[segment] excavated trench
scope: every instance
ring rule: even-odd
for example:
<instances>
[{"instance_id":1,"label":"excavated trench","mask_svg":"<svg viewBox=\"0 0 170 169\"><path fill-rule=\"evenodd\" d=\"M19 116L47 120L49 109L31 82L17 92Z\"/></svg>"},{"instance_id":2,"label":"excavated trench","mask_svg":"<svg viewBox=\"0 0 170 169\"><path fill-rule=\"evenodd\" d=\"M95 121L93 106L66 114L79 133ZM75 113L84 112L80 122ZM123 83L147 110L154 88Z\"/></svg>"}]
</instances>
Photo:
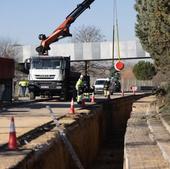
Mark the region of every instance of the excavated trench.
<instances>
[{"instance_id":1,"label":"excavated trench","mask_svg":"<svg viewBox=\"0 0 170 169\"><path fill-rule=\"evenodd\" d=\"M130 116L130 114L132 110L132 103L134 102L134 98L122 99L116 99L108 103L107 102L103 104L103 109L108 111L106 113L108 125L107 128L107 133L105 137L99 153L96 160L93 162L92 166L89 167L89 169L123 169L124 151L124 136L126 131L126 127L127 121Z\"/></svg>"},{"instance_id":2,"label":"excavated trench","mask_svg":"<svg viewBox=\"0 0 170 169\"><path fill-rule=\"evenodd\" d=\"M65 132L68 139L75 151L82 164L85 169L123 169L124 151L124 137L126 130L126 124L132 110L132 105L134 101L145 96L129 96L112 100L108 100L96 105L92 105L84 109L80 110L74 115L69 115L64 117L60 119L61 127ZM32 141L24 147L24 151L27 149L32 150L24 154L21 160L14 165L9 168L16 169L77 169L77 163L73 159L73 155L70 155L68 146L64 143L56 128L54 128L47 132L37 139ZM31 145L35 145L37 144L40 146L33 146Z\"/></svg>"}]
</instances>

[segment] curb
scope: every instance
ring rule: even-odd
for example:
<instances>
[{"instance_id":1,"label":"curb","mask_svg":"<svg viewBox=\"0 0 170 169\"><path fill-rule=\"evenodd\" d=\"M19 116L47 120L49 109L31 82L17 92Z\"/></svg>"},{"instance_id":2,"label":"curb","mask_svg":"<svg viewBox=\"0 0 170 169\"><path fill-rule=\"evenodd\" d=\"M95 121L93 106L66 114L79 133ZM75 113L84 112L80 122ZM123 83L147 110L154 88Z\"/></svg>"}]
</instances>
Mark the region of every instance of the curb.
<instances>
[{"instance_id":1,"label":"curb","mask_svg":"<svg viewBox=\"0 0 170 169\"><path fill-rule=\"evenodd\" d=\"M157 140L157 139L154 134L154 131L151 124L149 120L147 118L148 129L149 127L150 133L150 138L154 141L155 141L159 148L165 160L167 160L167 161L170 165L170 157L166 151L166 147L164 147L163 143L161 141ZM162 124L162 126L166 128L165 129L167 129L167 128L170 129L169 125L168 125L162 117L160 117L160 121ZM170 135L170 131L169 133L170 130L167 130ZM167 126L165 127L164 125L165 125ZM163 119L163 124L162 122Z\"/></svg>"},{"instance_id":2,"label":"curb","mask_svg":"<svg viewBox=\"0 0 170 169\"><path fill-rule=\"evenodd\" d=\"M169 133L170 135L170 126L162 116L163 115L159 115L161 121L163 125Z\"/></svg>"}]
</instances>

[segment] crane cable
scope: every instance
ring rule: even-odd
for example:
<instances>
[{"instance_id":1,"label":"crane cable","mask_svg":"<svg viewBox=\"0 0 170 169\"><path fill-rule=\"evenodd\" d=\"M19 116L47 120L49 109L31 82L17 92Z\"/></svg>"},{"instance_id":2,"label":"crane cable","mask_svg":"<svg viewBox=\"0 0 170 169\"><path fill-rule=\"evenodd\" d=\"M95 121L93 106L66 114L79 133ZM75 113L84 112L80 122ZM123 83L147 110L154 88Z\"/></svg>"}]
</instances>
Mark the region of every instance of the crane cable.
<instances>
[{"instance_id":1,"label":"crane cable","mask_svg":"<svg viewBox=\"0 0 170 169\"><path fill-rule=\"evenodd\" d=\"M114 50L115 44L114 46L115 42L114 44L115 40L115 0L113 0L113 30L112 34L113 32L112 43L112 60L113 58L112 63L114 66L114 62L115 48Z\"/></svg>"},{"instance_id":2,"label":"crane cable","mask_svg":"<svg viewBox=\"0 0 170 169\"><path fill-rule=\"evenodd\" d=\"M120 51L119 38L119 30L118 21L117 8L116 0L115 1L115 10L116 24L116 28L117 42L117 49L119 62L121 60L120 55Z\"/></svg>"},{"instance_id":3,"label":"crane cable","mask_svg":"<svg viewBox=\"0 0 170 169\"><path fill-rule=\"evenodd\" d=\"M115 21L114 19L115 24L114 22L115 26L115 28L117 40L117 50L118 60L114 65L115 70L119 71L123 70L124 66L124 64L122 61L121 63L120 52L119 37L119 33L118 22L117 9L116 0L114 0L114 9L115 7L114 12L115 18L114 16Z\"/></svg>"}]
</instances>

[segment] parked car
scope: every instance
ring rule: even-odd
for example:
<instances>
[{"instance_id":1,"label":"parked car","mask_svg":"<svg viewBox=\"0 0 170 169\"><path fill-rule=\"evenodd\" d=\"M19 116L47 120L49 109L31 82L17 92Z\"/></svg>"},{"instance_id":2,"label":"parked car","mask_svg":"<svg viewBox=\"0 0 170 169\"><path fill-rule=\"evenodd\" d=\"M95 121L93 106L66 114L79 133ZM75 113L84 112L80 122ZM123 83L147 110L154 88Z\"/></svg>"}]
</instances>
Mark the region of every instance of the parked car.
<instances>
[{"instance_id":1,"label":"parked car","mask_svg":"<svg viewBox=\"0 0 170 169\"><path fill-rule=\"evenodd\" d=\"M106 80L107 82L108 78L99 78L101 79L96 79L96 80L94 84L94 93L97 94L103 94L104 92L104 84ZM115 92L121 92L121 85L119 81L117 79L116 81L112 80L110 82L110 87L109 88L110 94L113 94Z\"/></svg>"},{"instance_id":2,"label":"parked car","mask_svg":"<svg viewBox=\"0 0 170 169\"><path fill-rule=\"evenodd\" d=\"M96 79L96 80L94 84L94 93L96 94L100 94L98 93L103 94L104 90L104 84L107 79L108 78L99 78L101 79Z\"/></svg>"}]
</instances>

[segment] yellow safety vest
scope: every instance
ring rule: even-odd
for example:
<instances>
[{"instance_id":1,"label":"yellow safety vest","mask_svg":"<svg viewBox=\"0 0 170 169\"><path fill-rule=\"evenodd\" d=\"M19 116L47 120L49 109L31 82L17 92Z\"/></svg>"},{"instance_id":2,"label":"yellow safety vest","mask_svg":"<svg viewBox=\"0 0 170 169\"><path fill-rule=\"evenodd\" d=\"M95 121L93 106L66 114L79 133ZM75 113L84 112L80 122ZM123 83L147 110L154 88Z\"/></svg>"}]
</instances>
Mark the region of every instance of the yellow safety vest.
<instances>
[{"instance_id":1,"label":"yellow safety vest","mask_svg":"<svg viewBox=\"0 0 170 169\"><path fill-rule=\"evenodd\" d=\"M77 90L81 87L83 86L83 81L80 79L79 79L76 84L76 90Z\"/></svg>"},{"instance_id":2,"label":"yellow safety vest","mask_svg":"<svg viewBox=\"0 0 170 169\"><path fill-rule=\"evenodd\" d=\"M25 80L23 80L19 82L19 85L24 87L28 86L28 82Z\"/></svg>"}]
</instances>

